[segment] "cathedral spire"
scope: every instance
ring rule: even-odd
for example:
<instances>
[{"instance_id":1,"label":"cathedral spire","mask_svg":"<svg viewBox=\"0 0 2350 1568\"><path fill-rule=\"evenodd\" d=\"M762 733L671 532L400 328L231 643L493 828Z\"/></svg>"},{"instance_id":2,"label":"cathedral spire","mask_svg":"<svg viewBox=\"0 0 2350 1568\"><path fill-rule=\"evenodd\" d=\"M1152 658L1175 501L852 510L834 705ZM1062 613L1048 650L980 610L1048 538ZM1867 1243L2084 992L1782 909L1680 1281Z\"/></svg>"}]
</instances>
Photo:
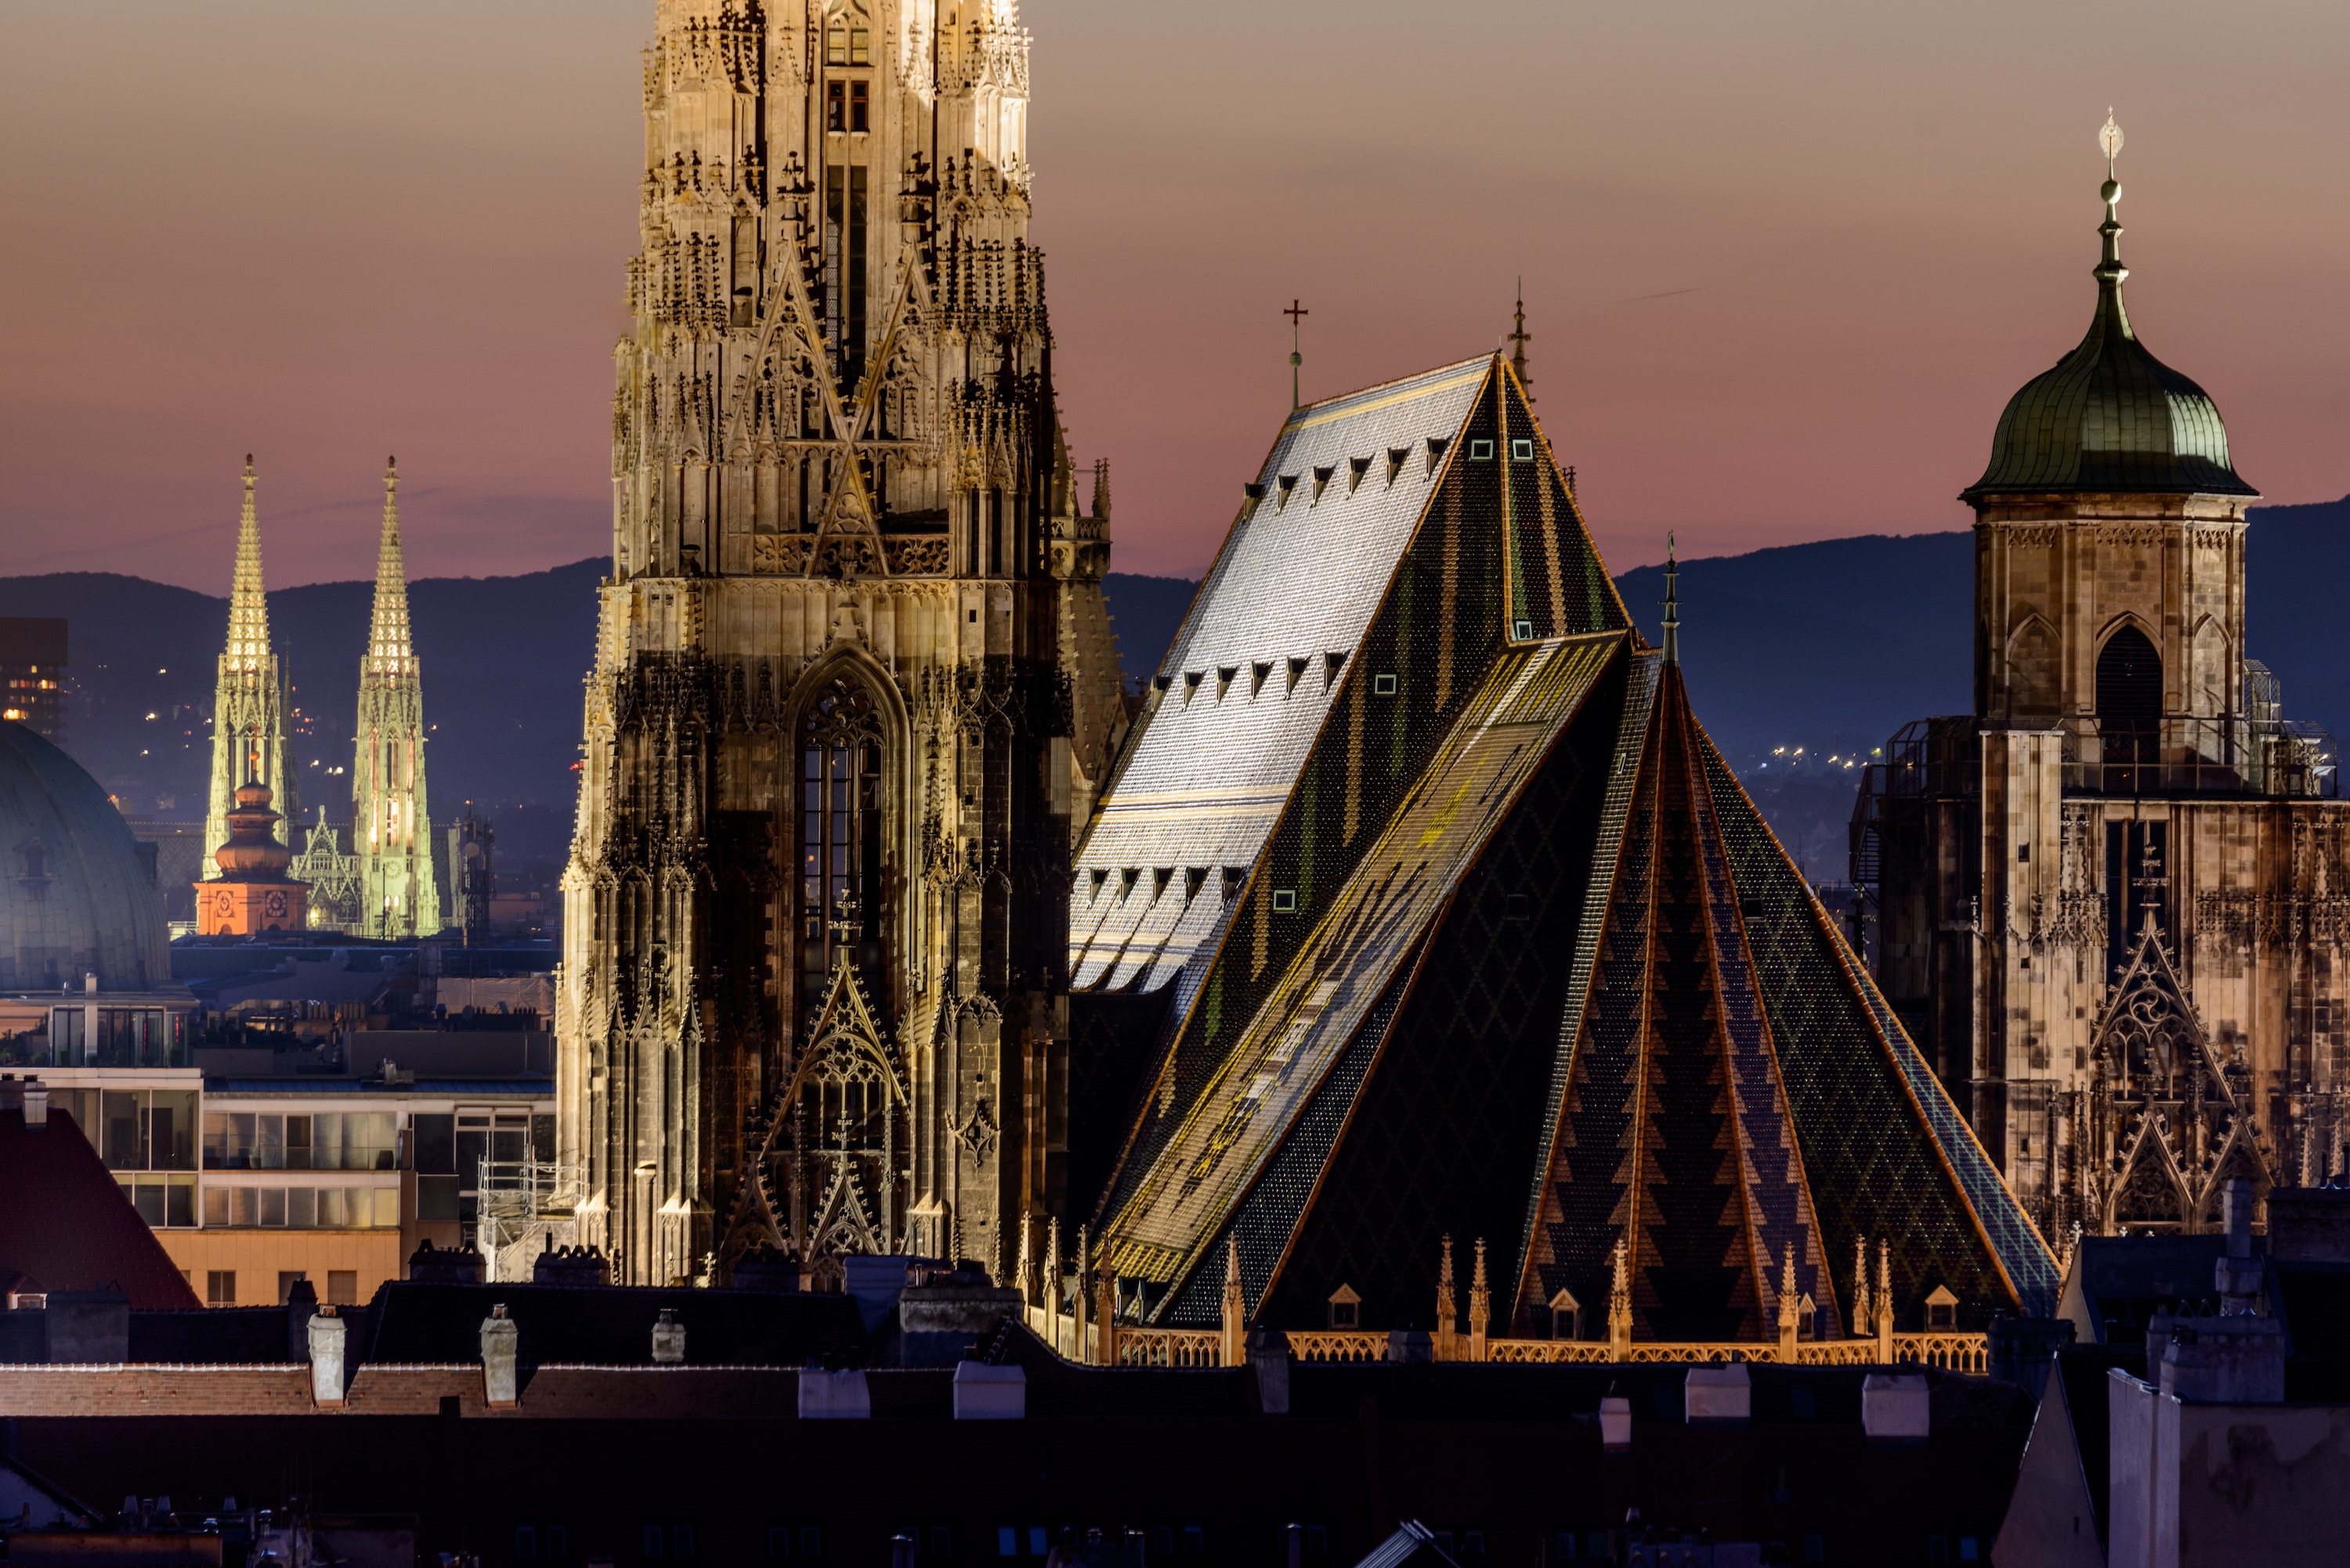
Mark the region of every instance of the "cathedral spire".
<instances>
[{"instance_id":1,"label":"cathedral spire","mask_svg":"<svg viewBox=\"0 0 2350 1568\"><path fill-rule=\"evenodd\" d=\"M226 657L239 671L259 671L271 652L255 499L255 476L253 455L247 453L243 472L243 502L233 577Z\"/></svg>"},{"instance_id":2,"label":"cathedral spire","mask_svg":"<svg viewBox=\"0 0 2350 1568\"><path fill-rule=\"evenodd\" d=\"M278 844L289 844L287 823L296 808L296 785L286 744L287 688L270 640L258 525L254 459L247 453L242 476L243 494L226 635L217 666L213 716L213 746L203 864L207 880L219 875L214 855L233 836L229 815L237 809L235 792L247 782L261 782L286 808L286 819L275 823L272 831Z\"/></svg>"},{"instance_id":3,"label":"cathedral spire","mask_svg":"<svg viewBox=\"0 0 2350 1568\"><path fill-rule=\"evenodd\" d=\"M360 863L357 915L360 935L390 940L432 935L442 928L427 798L420 667L412 648L398 514L396 458L388 463L376 592L358 690L352 774L353 849Z\"/></svg>"},{"instance_id":4,"label":"cathedral spire","mask_svg":"<svg viewBox=\"0 0 2350 1568\"><path fill-rule=\"evenodd\" d=\"M385 500L380 546L376 590L367 652L363 661L362 676L398 677L415 673L405 586L404 560L398 514L396 458L390 458L384 481Z\"/></svg>"}]
</instances>

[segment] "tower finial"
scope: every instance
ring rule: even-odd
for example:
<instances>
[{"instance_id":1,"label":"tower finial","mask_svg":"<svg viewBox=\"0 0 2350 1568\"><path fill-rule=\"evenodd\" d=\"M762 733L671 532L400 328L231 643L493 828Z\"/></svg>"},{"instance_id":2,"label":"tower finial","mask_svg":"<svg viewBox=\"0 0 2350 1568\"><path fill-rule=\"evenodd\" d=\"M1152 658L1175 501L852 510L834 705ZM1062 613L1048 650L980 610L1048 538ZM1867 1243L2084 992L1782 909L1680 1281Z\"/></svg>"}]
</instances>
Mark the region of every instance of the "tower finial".
<instances>
[{"instance_id":1,"label":"tower finial","mask_svg":"<svg viewBox=\"0 0 2350 1568\"><path fill-rule=\"evenodd\" d=\"M2116 160L2124 144L2124 137L2109 109L2108 119L2098 133L2097 144L2107 159L2108 174L2099 192L2106 210L2100 230L2103 244L2100 261L2094 273L2100 284L2101 306L2109 300L2116 311L2120 309L2120 285L2128 275L2118 255L2118 242L2123 230L2116 213L2121 192L2116 171ZM2126 331L2126 317L2123 317L2123 326Z\"/></svg>"},{"instance_id":2,"label":"tower finial","mask_svg":"<svg viewBox=\"0 0 2350 1568\"><path fill-rule=\"evenodd\" d=\"M1674 666L1679 665L1678 648L1679 620L1677 593L1677 563L1674 534L1668 532L1668 559L1665 571L1666 591L1662 633L1663 663Z\"/></svg>"},{"instance_id":3,"label":"tower finial","mask_svg":"<svg viewBox=\"0 0 2350 1568\"><path fill-rule=\"evenodd\" d=\"M1299 344L1299 330L1301 318L1311 312L1294 296L1292 306L1283 312L1293 320L1293 351L1288 360L1293 371L1293 411L1302 406L1300 395L1300 369L1302 366L1302 356Z\"/></svg>"},{"instance_id":4,"label":"tower finial","mask_svg":"<svg viewBox=\"0 0 2350 1568\"><path fill-rule=\"evenodd\" d=\"M1516 297L1513 314L1513 329L1507 338L1513 346L1511 359L1512 368L1530 404L1534 400L1530 389L1531 382L1525 348L1532 336L1525 331L1522 276L1517 280Z\"/></svg>"}]
</instances>

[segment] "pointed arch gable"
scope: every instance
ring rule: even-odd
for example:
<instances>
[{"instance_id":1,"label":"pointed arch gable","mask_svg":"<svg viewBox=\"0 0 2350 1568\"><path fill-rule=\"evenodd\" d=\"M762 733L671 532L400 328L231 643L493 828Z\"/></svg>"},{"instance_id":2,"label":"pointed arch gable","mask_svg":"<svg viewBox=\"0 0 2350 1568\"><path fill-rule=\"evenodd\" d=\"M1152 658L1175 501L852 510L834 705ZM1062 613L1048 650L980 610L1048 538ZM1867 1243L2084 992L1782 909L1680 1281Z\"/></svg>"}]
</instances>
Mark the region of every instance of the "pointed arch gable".
<instances>
[{"instance_id":1,"label":"pointed arch gable","mask_svg":"<svg viewBox=\"0 0 2350 1568\"><path fill-rule=\"evenodd\" d=\"M2235 681L2231 677L2235 665L2232 639L2219 617L2207 613L2199 619L2189 637L2185 705L2189 711L2202 716L2234 711L2239 706Z\"/></svg>"},{"instance_id":2,"label":"pointed arch gable","mask_svg":"<svg viewBox=\"0 0 2350 1568\"><path fill-rule=\"evenodd\" d=\"M2060 711L2062 698L2062 640L2053 624L2035 611L2026 616L2010 633L2005 649L2006 680L2009 710L2015 714L2053 716Z\"/></svg>"}]
</instances>

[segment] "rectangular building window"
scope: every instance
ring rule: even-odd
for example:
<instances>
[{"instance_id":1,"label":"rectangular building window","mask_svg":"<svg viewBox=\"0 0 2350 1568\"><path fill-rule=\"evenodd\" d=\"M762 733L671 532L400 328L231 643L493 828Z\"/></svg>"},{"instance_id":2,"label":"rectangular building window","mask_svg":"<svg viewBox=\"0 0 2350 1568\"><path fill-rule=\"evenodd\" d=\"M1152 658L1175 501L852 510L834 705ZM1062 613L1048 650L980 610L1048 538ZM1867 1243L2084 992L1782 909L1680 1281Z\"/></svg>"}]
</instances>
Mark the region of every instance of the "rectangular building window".
<instances>
[{"instance_id":1,"label":"rectangular building window","mask_svg":"<svg viewBox=\"0 0 2350 1568\"><path fill-rule=\"evenodd\" d=\"M412 1137L414 1151L414 1168L419 1173L452 1174L456 1171L453 1115L434 1115L418 1114L412 1120Z\"/></svg>"},{"instance_id":2,"label":"rectangular building window","mask_svg":"<svg viewBox=\"0 0 2350 1568\"><path fill-rule=\"evenodd\" d=\"M861 79L849 82L848 129L852 133L864 133L869 130L868 83Z\"/></svg>"},{"instance_id":3,"label":"rectangular building window","mask_svg":"<svg viewBox=\"0 0 2350 1568\"><path fill-rule=\"evenodd\" d=\"M514 1530L514 1558L518 1561L535 1561L539 1555L538 1532L533 1525L518 1525Z\"/></svg>"},{"instance_id":4,"label":"rectangular building window","mask_svg":"<svg viewBox=\"0 0 2350 1568\"><path fill-rule=\"evenodd\" d=\"M86 1010L78 1006L54 1008L51 1016L51 1065L86 1065Z\"/></svg>"},{"instance_id":5,"label":"rectangular building window","mask_svg":"<svg viewBox=\"0 0 2350 1568\"><path fill-rule=\"evenodd\" d=\"M234 1271L208 1271L206 1297L208 1304L217 1306L236 1304L236 1275Z\"/></svg>"}]
</instances>

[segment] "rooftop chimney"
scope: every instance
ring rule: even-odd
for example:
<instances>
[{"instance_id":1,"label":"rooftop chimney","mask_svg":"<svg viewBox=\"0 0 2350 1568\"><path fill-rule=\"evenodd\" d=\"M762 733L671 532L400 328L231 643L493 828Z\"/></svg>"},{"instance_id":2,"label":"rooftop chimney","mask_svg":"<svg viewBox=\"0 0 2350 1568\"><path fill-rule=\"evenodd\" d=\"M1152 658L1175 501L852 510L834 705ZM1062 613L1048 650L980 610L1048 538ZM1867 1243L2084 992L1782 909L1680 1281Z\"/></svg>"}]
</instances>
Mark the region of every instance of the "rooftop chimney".
<instances>
[{"instance_id":1,"label":"rooftop chimney","mask_svg":"<svg viewBox=\"0 0 2350 1568\"><path fill-rule=\"evenodd\" d=\"M1598 1416L1605 1452L1627 1452L1631 1447L1632 1417L1628 1397L1611 1392L1601 1400Z\"/></svg>"},{"instance_id":2,"label":"rooftop chimney","mask_svg":"<svg viewBox=\"0 0 2350 1568\"><path fill-rule=\"evenodd\" d=\"M681 1364L685 1359L685 1327L675 1321L673 1308L660 1308L658 1320L651 1330L651 1355L655 1364Z\"/></svg>"},{"instance_id":3,"label":"rooftop chimney","mask_svg":"<svg viewBox=\"0 0 2350 1568\"><path fill-rule=\"evenodd\" d=\"M25 1126L30 1131L45 1130L47 1126L49 1089L36 1077L28 1076L24 1082L21 1090Z\"/></svg>"},{"instance_id":4,"label":"rooftop chimney","mask_svg":"<svg viewBox=\"0 0 2350 1568\"><path fill-rule=\"evenodd\" d=\"M2224 1254L2215 1262L2214 1288L2221 1298L2221 1315L2233 1317L2251 1314L2262 1288L2265 1271L2262 1262L2252 1256L2251 1226L2254 1199L2252 1185L2240 1179L2228 1181L2223 1189L2223 1215L2226 1239Z\"/></svg>"},{"instance_id":5,"label":"rooftop chimney","mask_svg":"<svg viewBox=\"0 0 2350 1568\"><path fill-rule=\"evenodd\" d=\"M509 1316L504 1303L496 1303L479 1329L484 1370L485 1403L493 1409L513 1409L518 1405L517 1354L518 1348L518 1326Z\"/></svg>"},{"instance_id":6,"label":"rooftop chimney","mask_svg":"<svg viewBox=\"0 0 2350 1568\"><path fill-rule=\"evenodd\" d=\"M334 1304L322 1305L307 1322L307 1345L312 1374L314 1402L320 1406L340 1406L344 1399L344 1366L347 1324L338 1314Z\"/></svg>"}]
</instances>

